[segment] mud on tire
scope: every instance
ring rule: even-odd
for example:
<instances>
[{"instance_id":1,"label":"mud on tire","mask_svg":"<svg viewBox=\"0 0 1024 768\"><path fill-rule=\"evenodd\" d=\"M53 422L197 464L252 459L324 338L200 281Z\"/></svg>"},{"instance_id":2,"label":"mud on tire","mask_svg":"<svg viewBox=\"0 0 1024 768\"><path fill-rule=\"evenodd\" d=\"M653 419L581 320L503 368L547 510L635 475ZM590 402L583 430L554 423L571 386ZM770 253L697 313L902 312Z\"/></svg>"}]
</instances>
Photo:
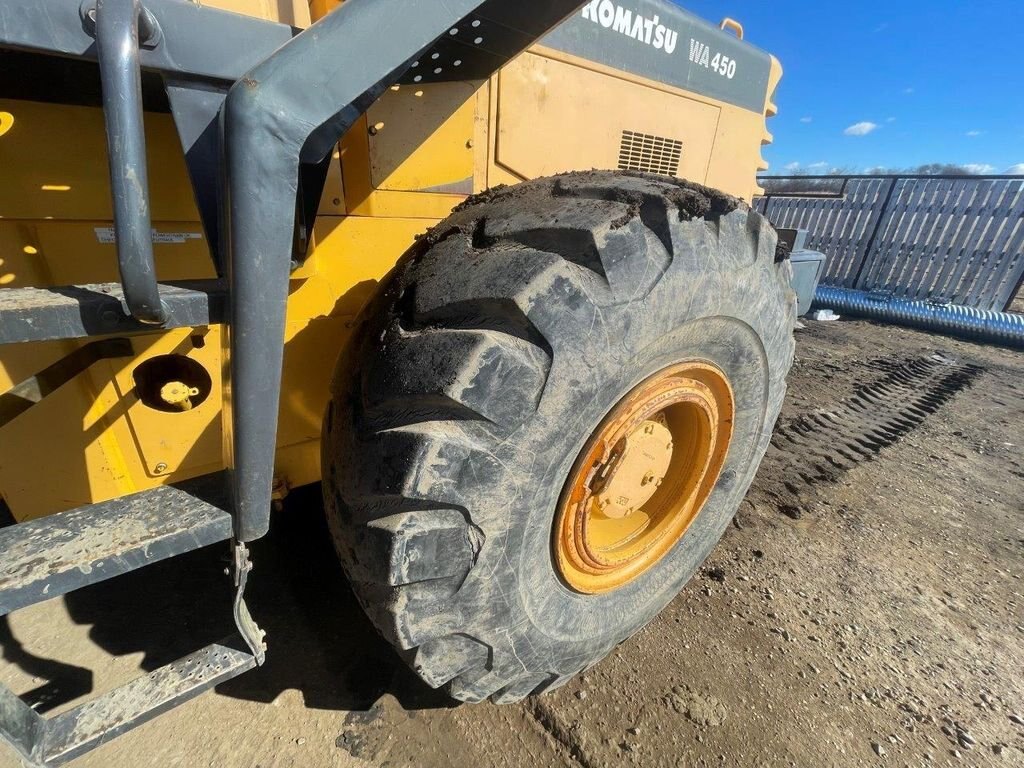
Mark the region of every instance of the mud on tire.
<instances>
[{"instance_id":1,"label":"mud on tire","mask_svg":"<svg viewBox=\"0 0 1024 768\"><path fill-rule=\"evenodd\" d=\"M776 235L768 223L741 202L710 189L663 176L589 171L536 180L473 197L419 241L386 279L337 371L323 431L324 499L336 547L360 602L378 628L426 682L464 701L509 702L554 688L596 662L655 616L675 596L718 541L753 478L780 409L792 356L795 312L788 261L776 258ZM736 401L733 439L722 472L704 508L676 546L642 576L607 594L583 595L563 584L552 558L552 525L562 487L582 446L613 405L638 382L671 364L690 358L710 362L727 373Z\"/></svg>"}]
</instances>

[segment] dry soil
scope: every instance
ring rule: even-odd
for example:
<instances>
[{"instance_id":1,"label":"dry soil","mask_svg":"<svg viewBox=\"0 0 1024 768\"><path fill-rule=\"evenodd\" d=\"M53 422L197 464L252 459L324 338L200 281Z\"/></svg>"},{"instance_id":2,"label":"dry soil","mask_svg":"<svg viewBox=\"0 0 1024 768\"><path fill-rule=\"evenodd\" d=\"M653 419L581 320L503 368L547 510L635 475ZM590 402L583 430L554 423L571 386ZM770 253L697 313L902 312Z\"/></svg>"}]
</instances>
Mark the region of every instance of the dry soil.
<instances>
[{"instance_id":1,"label":"dry soil","mask_svg":"<svg viewBox=\"0 0 1024 768\"><path fill-rule=\"evenodd\" d=\"M252 611L270 635L268 664L78 760L80 768L158 766L528 766L695 766L1024 765L1024 354L886 326L846 321L808 324L798 332L797 356L777 437L737 518L702 570L662 615L587 674L546 697L510 706L454 706L413 679L361 615L334 560L314 491L296 492L254 553ZM221 550L212 548L12 615L0 624L0 679L52 714L228 633L230 627ZM0 766L18 765L6 752Z\"/></svg>"}]
</instances>

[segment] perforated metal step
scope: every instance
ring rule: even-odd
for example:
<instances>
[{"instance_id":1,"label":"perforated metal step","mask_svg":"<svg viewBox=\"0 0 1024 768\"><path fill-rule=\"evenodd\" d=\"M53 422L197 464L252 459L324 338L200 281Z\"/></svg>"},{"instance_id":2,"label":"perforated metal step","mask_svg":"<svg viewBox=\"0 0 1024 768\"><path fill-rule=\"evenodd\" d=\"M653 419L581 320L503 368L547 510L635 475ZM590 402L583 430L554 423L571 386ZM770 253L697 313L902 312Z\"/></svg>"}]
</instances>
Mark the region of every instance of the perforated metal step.
<instances>
[{"instance_id":1,"label":"perforated metal step","mask_svg":"<svg viewBox=\"0 0 1024 768\"><path fill-rule=\"evenodd\" d=\"M0 615L71 591L170 557L231 538L232 521L229 513L183 490L166 486L0 529Z\"/></svg>"},{"instance_id":2,"label":"perforated metal step","mask_svg":"<svg viewBox=\"0 0 1024 768\"><path fill-rule=\"evenodd\" d=\"M223 483L223 477L210 475L209 482L196 481L188 486L203 496L179 488L167 486L0 529L0 615L136 569L146 565L231 538L233 530L231 515L207 500ZM249 565L246 548L236 542L234 570L236 591L234 611L239 634L211 645L56 716L45 719L11 691L0 685L0 737L13 746L27 763L34 766L59 765L261 663L263 656L262 634L252 621L242 597Z\"/></svg>"},{"instance_id":3,"label":"perforated metal step","mask_svg":"<svg viewBox=\"0 0 1024 768\"><path fill-rule=\"evenodd\" d=\"M211 645L52 718L43 718L6 688L0 688L0 733L31 766L52 766L66 762L143 723L256 666L257 661L240 637Z\"/></svg>"}]
</instances>

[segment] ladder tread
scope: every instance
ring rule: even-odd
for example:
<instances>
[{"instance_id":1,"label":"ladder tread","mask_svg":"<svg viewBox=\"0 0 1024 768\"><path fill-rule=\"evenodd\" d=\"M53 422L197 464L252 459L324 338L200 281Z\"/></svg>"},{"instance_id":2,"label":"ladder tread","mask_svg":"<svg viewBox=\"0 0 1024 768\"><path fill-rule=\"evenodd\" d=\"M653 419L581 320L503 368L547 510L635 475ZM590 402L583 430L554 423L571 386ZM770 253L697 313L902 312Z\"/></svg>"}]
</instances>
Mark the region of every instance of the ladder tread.
<instances>
[{"instance_id":1,"label":"ladder tread","mask_svg":"<svg viewBox=\"0 0 1024 768\"><path fill-rule=\"evenodd\" d=\"M0 529L0 615L71 591L176 555L229 539L232 534L232 519L228 512L189 492L172 486L156 488Z\"/></svg>"},{"instance_id":2,"label":"ladder tread","mask_svg":"<svg viewBox=\"0 0 1024 768\"><path fill-rule=\"evenodd\" d=\"M177 661L157 669L46 721L46 732L42 745L44 764L57 765L89 751L96 746L155 717L248 670L255 668L257 663L252 653L244 648L241 638L236 636L221 643L212 644Z\"/></svg>"},{"instance_id":3,"label":"ladder tread","mask_svg":"<svg viewBox=\"0 0 1024 768\"><path fill-rule=\"evenodd\" d=\"M77 338L118 333L153 332L155 327L137 321L127 313L123 288L120 283L99 283L66 286L0 288L0 344ZM226 303L227 283L221 279L198 279L159 284L160 297L168 313L168 319L161 329L201 326L223 322Z\"/></svg>"}]
</instances>

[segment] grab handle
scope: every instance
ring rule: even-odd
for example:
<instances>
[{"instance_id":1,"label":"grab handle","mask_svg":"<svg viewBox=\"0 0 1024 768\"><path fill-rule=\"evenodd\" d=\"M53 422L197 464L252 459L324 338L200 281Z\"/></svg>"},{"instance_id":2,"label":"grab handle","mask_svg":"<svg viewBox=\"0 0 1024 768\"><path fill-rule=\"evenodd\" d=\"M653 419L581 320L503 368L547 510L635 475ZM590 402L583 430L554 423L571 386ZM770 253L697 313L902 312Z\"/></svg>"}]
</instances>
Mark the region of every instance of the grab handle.
<instances>
[{"instance_id":1,"label":"grab handle","mask_svg":"<svg viewBox=\"0 0 1024 768\"><path fill-rule=\"evenodd\" d=\"M720 29L722 30L731 29L739 40L743 40L744 36L744 32L742 24L735 20L729 17L725 17L720 23Z\"/></svg>"}]
</instances>

